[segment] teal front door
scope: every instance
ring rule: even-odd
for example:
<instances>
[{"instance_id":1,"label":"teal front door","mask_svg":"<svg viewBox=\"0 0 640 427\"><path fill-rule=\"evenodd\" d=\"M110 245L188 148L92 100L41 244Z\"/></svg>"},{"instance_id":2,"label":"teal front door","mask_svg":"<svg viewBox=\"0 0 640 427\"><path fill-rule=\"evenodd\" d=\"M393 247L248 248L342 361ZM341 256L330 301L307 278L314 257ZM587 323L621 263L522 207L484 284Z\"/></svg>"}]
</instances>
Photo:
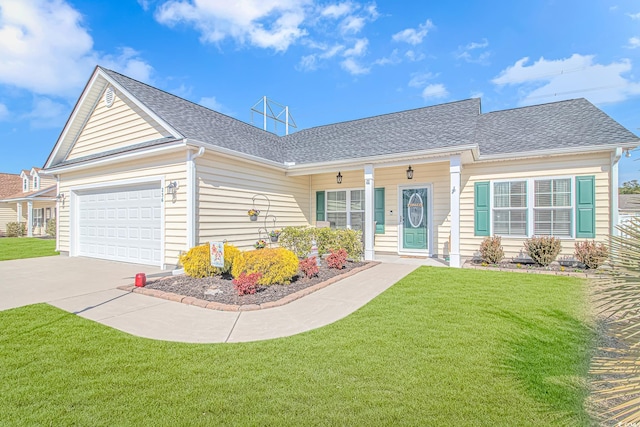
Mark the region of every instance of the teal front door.
<instances>
[{"instance_id":1,"label":"teal front door","mask_svg":"<svg viewBox=\"0 0 640 427\"><path fill-rule=\"evenodd\" d=\"M427 196L428 192L427 188L410 188L406 189L402 189L402 249L409 251L413 250L420 251L425 251L428 247L428 211L427 206L428 200Z\"/></svg>"}]
</instances>

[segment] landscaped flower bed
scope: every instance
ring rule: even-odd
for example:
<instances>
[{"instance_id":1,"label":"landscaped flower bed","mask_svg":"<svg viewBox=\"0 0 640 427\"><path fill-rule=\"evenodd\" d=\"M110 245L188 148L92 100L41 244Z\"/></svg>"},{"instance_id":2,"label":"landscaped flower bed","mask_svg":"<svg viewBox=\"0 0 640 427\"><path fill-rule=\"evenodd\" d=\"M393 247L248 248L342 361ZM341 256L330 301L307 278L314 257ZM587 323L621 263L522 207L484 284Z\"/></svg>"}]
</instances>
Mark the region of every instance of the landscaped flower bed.
<instances>
[{"instance_id":1,"label":"landscaped flower bed","mask_svg":"<svg viewBox=\"0 0 640 427\"><path fill-rule=\"evenodd\" d=\"M326 260L322 260L318 275L308 279L301 273L293 278L292 282L287 285L258 286L256 293L239 296L234 286L230 275L221 275L202 278L195 278L184 275L174 276L147 282L146 288L192 297L203 300L233 305L256 305L279 300L289 295L347 273L356 268L364 266L366 262L347 262L342 270L327 267Z\"/></svg>"}]
</instances>

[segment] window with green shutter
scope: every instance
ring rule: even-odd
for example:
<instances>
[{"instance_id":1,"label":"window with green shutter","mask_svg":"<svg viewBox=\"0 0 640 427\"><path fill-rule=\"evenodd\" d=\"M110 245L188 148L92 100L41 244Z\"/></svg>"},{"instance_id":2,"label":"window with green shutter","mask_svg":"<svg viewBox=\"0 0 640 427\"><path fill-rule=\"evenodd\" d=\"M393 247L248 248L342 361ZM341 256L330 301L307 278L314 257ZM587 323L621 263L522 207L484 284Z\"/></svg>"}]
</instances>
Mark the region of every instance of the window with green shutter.
<instances>
[{"instance_id":1,"label":"window with green shutter","mask_svg":"<svg viewBox=\"0 0 640 427\"><path fill-rule=\"evenodd\" d=\"M576 238L595 238L595 176L578 176L576 179Z\"/></svg>"},{"instance_id":2,"label":"window with green shutter","mask_svg":"<svg viewBox=\"0 0 640 427\"><path fill-rule=\"evenodd\" d=\"M474 234L477 236L490 236L490 182L476 182L474 186Z\"/></svg>"},{"instance_id":3,"label":"window with green shutter","mask_svg":"<svg viewBox=\"0 0 640 427\"><path fill-rule=\"evenodd\" d=\"M316 194L316 221L325 221L325 192L323 191L317 191Z\"/></svg>"},{"instance_id":4,"label":"window with green shutter","mask_svg":"<svg viewBox=\"0 0 640 427\"><path fill-rule=\"evenodd\" d=\"M374 210L375 232L377 234L385 234L385 188L375 188L374 203Z\"/></svg>"}]
</instances>

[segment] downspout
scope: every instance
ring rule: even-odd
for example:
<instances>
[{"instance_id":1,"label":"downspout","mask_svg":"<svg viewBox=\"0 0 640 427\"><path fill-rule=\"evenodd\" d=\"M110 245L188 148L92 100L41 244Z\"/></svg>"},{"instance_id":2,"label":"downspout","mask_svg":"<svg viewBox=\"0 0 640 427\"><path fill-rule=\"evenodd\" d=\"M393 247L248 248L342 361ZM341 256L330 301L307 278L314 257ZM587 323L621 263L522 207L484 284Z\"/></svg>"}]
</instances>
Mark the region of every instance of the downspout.
<instances>
[{"instance_id":1,"label":"downspout","mask_svg":"<svg viewBox=\"0 0 640 427\"><path fill-rule=\"evenodd\" d=\"M619 221L618 200L619 161L622 155L622 148L616 148L614 152L611 153L611 163L610 186L610 208L611 228L610 232L612 236L617 236L620 234L617 226Z\"/></svg>"},{"instance_id":2,"label":"downspout","mask_svg":"<svg viewBox=\"0 0 640 427\"><path fill-rule=\"evenodd\" d=\"M56 251L59 252L60 250L60 237L59 239L60 233L59 223L60 211L60 205L61 205L59 196L60 194L60 180L59 175L55 175L56 179L56 208L55 212L56 218L55 217L56 225Z\"/></svg>"},{"instance_id":3,"label":"downspout","mask_svg":"<svg viewBox=\"0 0 640 427\"><path fill-rule=\"evenodd\" d=\"M197 214L196 210L197 184L197 173L195 159L202 156L205 151L205 147L200 147L196 154L189 149L187 153L187 160L186 164L187 168L187 213L186 224L187 246L187 250L195 246L196 244L196 234Z\"/></svg>"}]
</instances>

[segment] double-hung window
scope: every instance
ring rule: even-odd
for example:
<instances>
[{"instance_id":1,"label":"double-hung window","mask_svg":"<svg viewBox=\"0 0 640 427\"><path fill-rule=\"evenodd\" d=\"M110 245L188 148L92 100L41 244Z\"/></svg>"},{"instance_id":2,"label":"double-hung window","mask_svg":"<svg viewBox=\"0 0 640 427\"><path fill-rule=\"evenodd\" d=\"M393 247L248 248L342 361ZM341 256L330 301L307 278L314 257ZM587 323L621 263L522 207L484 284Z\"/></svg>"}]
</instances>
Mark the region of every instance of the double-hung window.
<instances>
[{"instance_id":1,"label":"double-hung window","mask_svg":"<svg viewBox=\"0 0 640 427\"><path fill-rule=\"evenodd\" d=\"M524 180L508 181L497 181L492 183L492 216L493 234L504 236L524 236L541 235L571 238L574 234L573 179L568 177L560 178L532 178Z\"/></svg>"},{"instance_id":2,"label":"double-hung window","mask_svg":"<svg viewBox=\"0 0 640 427\"><path fill-rule=\"evenodd\" d=\"M572 183L570 178L563 178L559 179L550 179L536 180L534 184L534 196L535 200L534 211L534 235L545 235L563 237L572 237L572 220L573 215L572 202Z\"/></svg>"},{"instance_id":3,"label":"double-hung window","mask_svg":"<svg viewBox=\"0 0 640 427\"><path fill-rule=\"evenodd\" d=\"M495 182L493 185L493 230L494 234L508 236L522 236L527 235L527 221L528 217L527 200L527 181L512 181L508 182Z\"/></svg>"},{"instance_id":4,"label":"double-hung window","mask_svg":"<svg viewBox=\"0 0 640 427\"><path fill-rule=\"evenodd\" d=\"M327 190L326 195L327 200L326 205L326 220L330 222L331 228L341 229L348 228L358 230L362 230L364 225L364 190L357 189L355 190L328 191Z\"/></svg>"}]
</instances>

